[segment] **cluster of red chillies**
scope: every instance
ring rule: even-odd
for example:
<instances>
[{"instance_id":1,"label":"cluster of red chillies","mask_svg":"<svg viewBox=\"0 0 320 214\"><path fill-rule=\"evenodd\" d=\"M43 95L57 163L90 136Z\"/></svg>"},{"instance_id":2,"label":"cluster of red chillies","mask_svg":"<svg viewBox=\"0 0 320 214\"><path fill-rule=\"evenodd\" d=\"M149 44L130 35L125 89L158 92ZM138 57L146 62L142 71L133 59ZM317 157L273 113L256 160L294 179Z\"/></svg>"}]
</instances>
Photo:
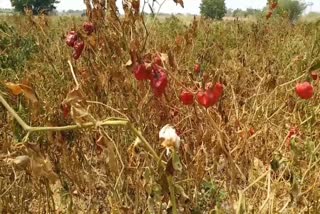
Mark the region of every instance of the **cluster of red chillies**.
<instances>
[{"instance_id":1,"label":"cluster of red chillies","mask_svg":"<svg viewBox=\"0 0 320 214\"><path fill-rule=\"evenodd\" d=\"M81 55L84 48L84 41L81 40L77 32L75 31L69 31L66 37L66 43L68 46L73 48L73 52L72 55L75 60L79 59L79 58ZM86 22L83 24L83 28L85 32L89 35L94 31L94 27L93 23L90 22Z\"/></svg>"},{"instance_id":2,"label":"cluster of red chillies","mask_svg":"<svg viewBox=\"0 0 320 214\"><path fill-rule=\"evenodd\" d=\"M223 93L223 86L222 84L218 82L214 84L212 82L208 82L205 87L204 89L200 89L196 94L196 99L198 103L206 108L208 108L216 104L219 100ZM185 105L193 105L194 103L195 98L194 93L189 90L183 90L180 95L180 101ZM201 68L200 64L196 63L194 67L194 71L197 75L201 72Z\"/></svg>"},{"instance_id":3,"label":"cluster of red chillies","mask_svg":"<svg viewBox=\"0 0 320 214\"><path fill-rule=\"evenodd\" d=\"M139 63L134 66L133 71L135 78L139 81L150 81L150 85L152 89L155 96L158 97L162 96L165 92L165 90L168 84L168 79L166 70L163 67L163 63L159 55L156 55L154 58L152 63L144 63L146 62Z\"/></svg>"}]
</instances>

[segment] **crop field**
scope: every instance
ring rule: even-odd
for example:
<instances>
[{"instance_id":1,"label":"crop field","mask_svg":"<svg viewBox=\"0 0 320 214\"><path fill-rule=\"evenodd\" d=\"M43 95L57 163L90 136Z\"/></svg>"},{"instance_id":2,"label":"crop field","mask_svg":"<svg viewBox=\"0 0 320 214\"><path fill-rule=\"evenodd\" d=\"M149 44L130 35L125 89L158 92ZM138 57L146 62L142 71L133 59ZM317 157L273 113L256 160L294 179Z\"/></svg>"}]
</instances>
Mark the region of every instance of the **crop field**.
<instances>
[{"instance_id":1,"label":"crop field","mask_svg":"<svg viewBox=\"0 0 320 214\"><path fill-rule=\"evenodd\" d=\"M123 18L112 12L105 14L101 11L88 9L88 17L74 17L34 16L30 13L24 16L0 16L0 213L191 213L320 213L320 22L298 22L294 24L285 19L263 17L253 21L230 20L214 21L198 17L186 21L173 16L160 20L156 17L147 17L129 10Z\"/></svg>"}]
</instances>

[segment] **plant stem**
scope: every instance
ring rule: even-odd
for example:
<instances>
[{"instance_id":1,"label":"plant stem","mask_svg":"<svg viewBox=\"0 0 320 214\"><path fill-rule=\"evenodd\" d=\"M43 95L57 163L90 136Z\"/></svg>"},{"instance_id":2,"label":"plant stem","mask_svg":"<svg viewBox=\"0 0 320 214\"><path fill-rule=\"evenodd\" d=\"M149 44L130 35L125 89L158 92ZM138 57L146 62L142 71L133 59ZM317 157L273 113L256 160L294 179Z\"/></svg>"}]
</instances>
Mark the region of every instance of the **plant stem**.
<instances>
[{"instance_id":1,"label":"plant stem","mask_svg":"<svg viewBox=\"0 0 320 214\"><path fill-rule=\"evenodd\" d=\"M29 127L26 131L32 132L41 131L65 131L77 129L83 128L87 128L96 126L96 123L89 122L78 125L72 125L56 127ZM126 120L104 120L106 121L98 122L99 126L117 126L121 125L123 126L127 125L128 121Z\"/></svg>"},{"instance_id":2,"label":"plant stem","mask_svg":"<svg viewBox=\"0 0 320 214\"><path fill-rule=\"evenodd\" d=\"M27 125L15 111L7 102L0 93L0 101L7 110L17 121L24 130L27 130L31 128L29 125Z\"/></svg>"},{"instance_id":3,"label":"plant stem","mask_svg":"<svg viewBox=\"0 0 320 214\"><path fill-rule=\"evenodd\" d=\"M168 174L167 179L169 188L170 196L170 200L172 204L172 213L174 214L178 214L176 202L175 193L175 188L173 182L173 176L169 175Z\"/></svg>"},{"instance_id":4,"label":"plant stem","mask_svg":"<svg viewBox=\"0 0 320 214\"><path fill-rule=\"evenodd\" d=\"M84 123L80 125L72 125L53 127L32 127L26 124L16 112L7 102L0 93L0 101L3 105L8 111L17 121L23 129L29 133L33 132L48 131L63 131L79 129L92 127L99 126L128 126L129 128L135 135L137 137L141 140L145 148L157 162L162 162L160 163L166 165L166 162L162 161L155 151L152 147L139 131L126 119L116 119L112 120L110 119L106 119L102 121L97 121L96 123L90 122Z\"/></svg>"},{"instance_id":5,"label":"plant stem","mask_svg":"<svg viewBox=\"0 0 320 214\"><path fill-rule=\"evenodd\" d=\"M160 158L157 154L152 147L139 131L130 123L128 123L128 126L131 131L132 129L132 131L136 136L137 137L139 138L146 148L151 154L158 162L162 160Z\"/></svg>"}]
</instances>

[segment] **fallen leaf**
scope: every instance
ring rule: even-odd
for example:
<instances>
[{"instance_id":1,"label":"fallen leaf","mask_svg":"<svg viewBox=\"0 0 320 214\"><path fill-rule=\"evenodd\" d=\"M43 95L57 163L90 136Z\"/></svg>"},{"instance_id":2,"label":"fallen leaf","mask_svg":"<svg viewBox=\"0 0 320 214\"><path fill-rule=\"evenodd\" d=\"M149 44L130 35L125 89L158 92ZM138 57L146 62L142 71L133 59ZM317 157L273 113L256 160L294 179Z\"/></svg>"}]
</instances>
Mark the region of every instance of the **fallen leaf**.
<instances>
[{"instance_id":1,"label":"fallen leaf","mask_svg":"<svg viewBox=\"0 0 320 214\"><path fill-rule=\"evenodd\" d=\"M6 85L6 87L11 90L11 93L16 96L22 94L33 103L37 103L38 101L38 99L33 89L30 87L26 85L22 84L17 84L9 82L4 84Z\"/></svg>"},{"instance_id":2,"label":"fallen leaf","mask_svg":"<svg viewBox=\"0 0 320 214\"><path fill-rule=\"evenodd\" d=\"M31 87L27 86L28 85L19 84L19 85L23 91L24 96L29 99L32 103L37 103L38 101L38 99L34 91Z\"/></svg>"},{"instance_id":3,"label":"fallen leaf","mask_svg":"<svg viewBox=\"0 0 320 214\"><path fill-rule=\"evenodd\" d=\"M89 113L85 106L84 94L83 93L80 89L81 88L74 88L68 93L66 98L65 98L61 104L63 105L61 106L66 106L70 107L70 114L75 123L80 126L84 123L89 122L97 123L93 116Z\"/></svg>"},{"instance_id":4,"label":"fallen leaf","mask_svg":"<svg viewBox=\"0 0 320 214\"><path fill-rule=\"evenodd\" d=\"M10 82L6 82L8 83L5 83L5 86L9 89L10 89L12 94L16 96L21 94L23 91L21 87L20 88L19 84L15 84Z\"/></svg>"},{"instance_id":5,"label":"fallen leaf","mask_svg":"<svg viewBox=\"0 0 320 214\"><path fill-rule=\"evenodd\" d=\"M91 122L95 123L97 122L91 114L81 105L77 103L73 105L71 105L71 109L70 114L75 123L79 126L83 126L81 125L87 122Z\"/></svg>"},{"instance_id":6,"label":"fallen leaf","mask_svg":"<svg viewBox=\"0 0 320 214\"><path fill-rule=\"evenodd\" d=\"M81 102L83 99L83 94L80 90L79 88L74 88L76 89L73 89L68 93L66 98L63 100L62 104L65 105L73 105L73 104Z\"/></svg>"}]
</instances>

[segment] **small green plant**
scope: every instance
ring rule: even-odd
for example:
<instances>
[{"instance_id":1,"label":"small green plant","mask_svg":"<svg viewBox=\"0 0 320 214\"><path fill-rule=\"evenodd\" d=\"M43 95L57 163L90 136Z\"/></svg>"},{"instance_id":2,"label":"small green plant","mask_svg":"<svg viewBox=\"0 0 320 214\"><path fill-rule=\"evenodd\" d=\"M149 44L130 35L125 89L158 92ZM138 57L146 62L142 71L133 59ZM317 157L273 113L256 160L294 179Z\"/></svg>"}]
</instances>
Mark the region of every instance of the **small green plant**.
<instances>
[{"instance_id":1,"label":"small green plant","mask_svg":"<svg viewBox=\"0 0 320 214\"><path fill-rule=\"evenodd\" d=\"M207 181L209 182L204 182L201 186L201 194L199 207L202 211L203 210L210 208L210 210L215 209L218 207L220 207L222 203L227 197L227 193L214 181Z\"/></svg>"},{"instance_id":2,"label":"small green plant","mask_svg":"<svg viewBox=\"0 0 320 214\"><path fill-rule=\"evenodd\" d=\"M37 46L35 40L32 35L28 36L21 36L17 30L12 26L8 25L7 22L2 22L0 25L0 52L1 50L0 59L0 70L9 70L17 72L22 69L27 60L29 60L33 54L37 52Z\"/></svg>"}]
</instances>

